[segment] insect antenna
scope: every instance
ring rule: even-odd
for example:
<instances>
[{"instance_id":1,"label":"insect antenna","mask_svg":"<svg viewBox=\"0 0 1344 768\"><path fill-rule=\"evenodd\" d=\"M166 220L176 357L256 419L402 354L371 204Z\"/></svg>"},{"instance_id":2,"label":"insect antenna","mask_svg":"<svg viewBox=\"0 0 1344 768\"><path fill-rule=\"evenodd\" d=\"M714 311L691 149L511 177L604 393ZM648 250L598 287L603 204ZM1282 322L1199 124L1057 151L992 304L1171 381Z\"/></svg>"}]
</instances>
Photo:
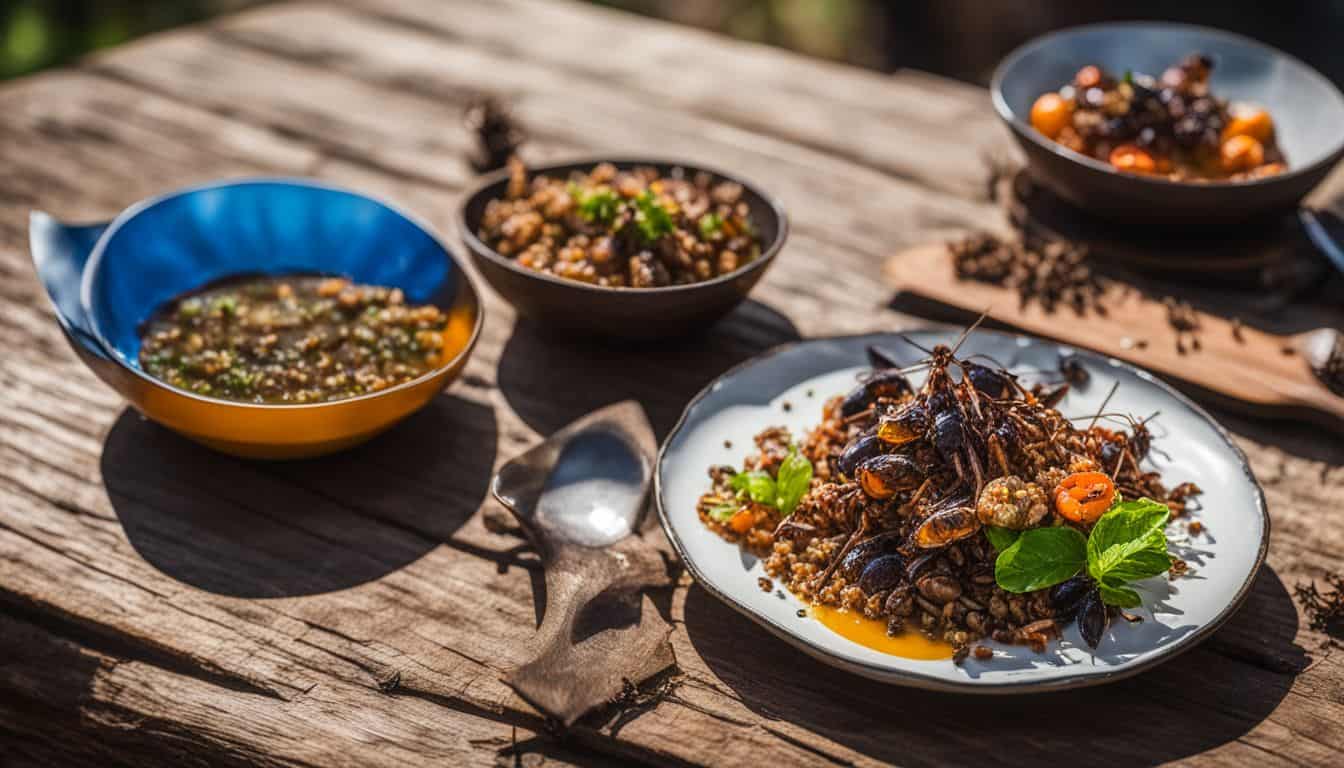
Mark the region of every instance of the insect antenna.
<instances>
[{"instance_id":1,"label":"insect antenna","mask_svg":"<svg viewBox=\"0 0 1344 768\"><path fill-rule=\"evenodd\" d=\"M966 328L952 347L951 353L953 357L972 331L978 328L988 316L990 309L988 306L981 314L976 321Z\"/></svg>"},{"instance_id":2,"label":"insect antenna","mask_svg":"<svg viewBox=\"0 0 1344 768\"><path fill-rule=\"evenodd\" d=\"M897 337L899 338L917 349L932 357L935 353L933 351L920 344L903 334L902 334Z\"/></svg>"},{"instance_id":3,"label":"insect antenna","mask_svg":"<svg viewBox=\"0 0 1344 768\"><path fill-rule=\"evenodd\" d=\"M1095 425L1097 420L1105 410L1106 407L1118 388L1120 382L1116 381L1113 384L1107 395L1101 404L1096 415L1089 424L1087 430L1090 431Z\"/></svg>"}]
</instances>

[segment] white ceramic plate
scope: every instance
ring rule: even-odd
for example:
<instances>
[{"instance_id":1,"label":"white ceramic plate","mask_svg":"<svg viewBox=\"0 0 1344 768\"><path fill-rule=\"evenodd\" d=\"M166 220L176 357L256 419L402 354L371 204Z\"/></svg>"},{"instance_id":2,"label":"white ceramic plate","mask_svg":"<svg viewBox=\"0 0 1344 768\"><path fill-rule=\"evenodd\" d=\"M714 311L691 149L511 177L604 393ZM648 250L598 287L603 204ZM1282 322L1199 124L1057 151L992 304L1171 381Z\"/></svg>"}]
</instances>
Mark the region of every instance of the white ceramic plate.
<instances>
[{"instance_id":1,"label":"white ceramic plate","mask_svg":"<svg viewBox=\"0 0 1344 768\"><path fill-rule=\"evenodd\" d=\"M1134 674L1190 648L1222 624L1242 602L1266 553L1269 523L1263 495L1246 461L1226 432L1200 407L1152 376L1124 363L1087 352L1076 352L1091 376L1087 386L1073 389L1058 408L1067 416L1094 414L1114 382L1120 385L1106 410L1159 416L1150 423L1155 447L1146 464L1162 472L1167 485L1194 480L1203 490L1193 513L1206 530L1193 538L1179 523L1168 528L1174 550L1191 565L1190 575L1173 582L1161 577L1140 582L1143 623L1112 622L1096 652L1084 645L1073 623L1042 655L1023 647L988 643L996 651L990 661L911 660L878 652L835 634L814 619L796 615L803 603L778 585L773 593L762 592L756 580L765 573L759 560L706 529L696 516L696 500L708 487L707 467L716 463L739 466L756 433L769 425L788 425L798 438L818 422L824 400L853 388L858 373L867 370L865 347L874 343L907 365L923 355L891 333L805 341L777 348L724 374L693 399L661 449L655 478L658 509L665 530L693 576L705 589L791 644L829 664L879 680L922 688L977 693L1000 693L1054 690L1096 684ZM958 356L989 355L1010 369L1056 371L1060 354L1074 349L1025 337L982 331L969 336ZM905 335L927 347L956 341L954 331L923 331Z\"/></svg>"}]
</instances>

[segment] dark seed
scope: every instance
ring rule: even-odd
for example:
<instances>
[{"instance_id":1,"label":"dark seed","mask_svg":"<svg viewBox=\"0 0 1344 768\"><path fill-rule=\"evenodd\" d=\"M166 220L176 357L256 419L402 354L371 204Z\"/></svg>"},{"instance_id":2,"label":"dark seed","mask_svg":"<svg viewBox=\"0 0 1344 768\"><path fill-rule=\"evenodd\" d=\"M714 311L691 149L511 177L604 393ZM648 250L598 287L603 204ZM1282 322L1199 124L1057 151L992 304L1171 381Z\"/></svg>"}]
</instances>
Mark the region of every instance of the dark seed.
<instances>
[{"instance_id":1,"label":"dark seed","mask_svg":"<svg viewBox=\"0 0 1344 768\"><path fill-rule=\"evenodd\" d=\"M1088 593L1091 588L1090 580L1083 576L1078 576L1056 585L1052 587L1049 594L1051 606L1055 611L1056 617L1062 620L1072 617L1077 611L1082 600Z\"/></svg>"},{"instance_id":2,"label":"dark seed","mask_svg":"<svg viewBox=\"0 0 1344 768\"><path fill-rule=\"evenodd\" d=\"M1060 355L1058 368L1064 376L1067 382L1075 386L1083 386L1088 382L1090 375L1086 368L1075 354Z\"/></svg>"},{"instance_id":3,"label":"dark seed","mask_svg":"<svg viewBox=\"0 0 1344 768\"><path fill-rule=\"evenodd\" d=\"M1084 596L1079 607L1078 620L1079 629L1083 639L1090 647L1095 648L1099 645L1107 623L1107 614L1105 606L1101 599L1099 591L1092 589Z\"/></svg>"}]
</instances>

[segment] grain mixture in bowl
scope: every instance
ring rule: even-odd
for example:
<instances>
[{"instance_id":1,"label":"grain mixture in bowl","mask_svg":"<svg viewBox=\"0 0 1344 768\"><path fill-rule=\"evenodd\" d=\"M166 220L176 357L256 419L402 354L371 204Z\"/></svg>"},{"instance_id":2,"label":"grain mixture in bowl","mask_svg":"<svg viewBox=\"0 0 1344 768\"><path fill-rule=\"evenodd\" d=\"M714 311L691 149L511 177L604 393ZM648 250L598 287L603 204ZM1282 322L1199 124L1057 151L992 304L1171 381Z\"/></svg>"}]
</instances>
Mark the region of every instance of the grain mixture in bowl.
<instances>
[{"instance_id":1,"label":"grain mixture in bowl","mask_svg":"<svg viewBox=\"0 0 1344 768\"><path fill-rule=\"evenodd\" d=\"M706 172L687 173L678 167L665 177L649 166L620 171L611 163L601 163L586 173L576 172L565 178L529 176L521 161L510 160L510 177L504 198L489 201L477 235L495 251L530 269L594 285L617 288L651 288L700 282L735 271L760 256L761 246L739 183L716 180Z\"/></svg>"},{"instance_id":2,"label":"grain mixture in bowl","mask_svg":"<svg viewBox=\"0 0 1344 768\"><path fill-rule=\"evenodd\" d=\"M146 323L138 359L145 372L174 386L203 395L246 402L296 404L338 400L374 392L412 380L434 369L450 350L445 349L444 331L450 318L436 307L407 305L400 289L356 284L342 278L291 276L241 278L175 299Z\"/></svg>"},{"instance_id":3,"label":"grain mixture in bowl","mask_svg":"<svg viewBox=\"0 0 1344 768\"><path fill-rule=\"evenodd\" d=\"M1013 374L982 362L957 358L954 349L939 345L919 367L928 371L926 382L917 390L886 354L870 348L873 368L852 392L826 402L821 423L798 443L784 427L764 430L741 470L725 465L710 468L712 487L698 502L699 517L713 531L764 558L765 572L808 603L842 609L885 623L890 636L912 631L954 646L960 660L981 637L1041 649L1075 616L1084 639L1095 648L1111 618L1140 603L1130 583L1180 570L1183 563L1168 556L1165 529L1171 516L1185 514L1186 499L1200 490L1188 482L1168 491L1157 473L1141 467L1152 446L1146 423L1104 412L1077 425L1054 408L1069 387L1063 382L1024 387ZM1120 419L1127 430L1100 425Z\"/></svg>"}]
</instances>

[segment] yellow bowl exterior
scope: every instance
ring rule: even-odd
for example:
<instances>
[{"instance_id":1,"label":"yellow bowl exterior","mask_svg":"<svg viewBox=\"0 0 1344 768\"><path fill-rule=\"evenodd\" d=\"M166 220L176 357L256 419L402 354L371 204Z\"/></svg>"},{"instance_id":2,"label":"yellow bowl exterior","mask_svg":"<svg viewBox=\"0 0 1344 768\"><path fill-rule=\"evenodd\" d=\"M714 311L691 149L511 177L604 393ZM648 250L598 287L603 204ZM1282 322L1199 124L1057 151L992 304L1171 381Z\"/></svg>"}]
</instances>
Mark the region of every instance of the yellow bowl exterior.
<instances>
[{"instance_id":1,"label":"yellow bowl exterior","mask_svg":"<svg viewBox=\"0 0 1344 768\"><path fill-rule=\"evenodd\" d=\"M86 354L79 344L71 343L89 367L144 416L190 439L224 453L250 459L293 459L314 457L340 451L370 439L426 405L462 373L477 339L480 309L473 294L450 311L442 348L446 359L434 371L414 381L379 392L344 400L300 405L251 404L198 396L169 386L120 363Z\"/></svg>"}]
</instances>

